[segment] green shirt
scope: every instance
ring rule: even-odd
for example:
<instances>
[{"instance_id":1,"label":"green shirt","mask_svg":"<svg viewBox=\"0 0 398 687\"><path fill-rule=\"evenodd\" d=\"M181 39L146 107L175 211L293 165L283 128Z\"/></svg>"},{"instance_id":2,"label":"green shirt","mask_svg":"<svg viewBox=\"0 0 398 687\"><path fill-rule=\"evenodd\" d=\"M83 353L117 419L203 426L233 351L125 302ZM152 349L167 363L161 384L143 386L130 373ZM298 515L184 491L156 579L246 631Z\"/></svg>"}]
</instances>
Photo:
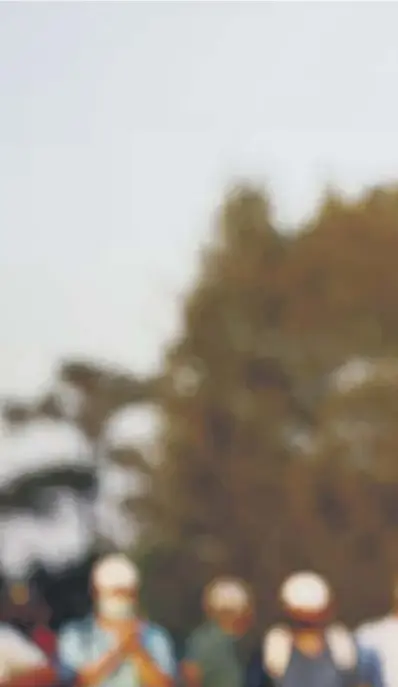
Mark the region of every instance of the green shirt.
<instances>
[{"instance_id":1,"label":"green shirt","mask_svg":"<svg viewBox=\"0 0 398 687\"><path fill-rule=\"evenodd\" d=\"M225 633L215 624L211 622L206 622L193 632L187 643L186 660L195 663L200 668L203 687L243 687L244 681L244 670L236 653L235 638Z\"/></svg>"}]
</instances>

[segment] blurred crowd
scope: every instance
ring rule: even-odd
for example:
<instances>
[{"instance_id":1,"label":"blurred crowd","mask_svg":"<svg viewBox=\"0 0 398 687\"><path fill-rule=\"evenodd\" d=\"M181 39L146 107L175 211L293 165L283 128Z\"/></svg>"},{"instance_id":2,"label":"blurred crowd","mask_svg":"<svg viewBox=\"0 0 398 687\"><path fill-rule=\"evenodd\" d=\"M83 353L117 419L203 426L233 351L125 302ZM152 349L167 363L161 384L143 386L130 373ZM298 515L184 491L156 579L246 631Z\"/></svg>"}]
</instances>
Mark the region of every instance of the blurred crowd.
<instances>
[{"instance_id":1,"label":"blurred crowd","mask_svg":"<svg viewBox=\"0 0 398 687\"><path fill-rule=\"evenodd\" d=\"M139 611L140 575L135 565L121 553L102 557L93 567L91 578L93 612L84 618L67 623L56 633L50 629L48 608L24 583L11 585L1 599L0 652L0 687L59 687L63 685L90 687L172 687L176 685L188 687L393 687L398 681L398 590L392 590L391 613L386 617L368 623L353 632L338 621L339 613L333 590L325 579L311 571L296 572L286 579L278 592L282 623L263 631L260 641L245 654L242 647L254 624L256 603L250 588L243 580L230 577L214 579L203 591L203 622L187 639L183 660L177 661L172 640L167 631L141 615Z\"/></svg>"}]
</instances>

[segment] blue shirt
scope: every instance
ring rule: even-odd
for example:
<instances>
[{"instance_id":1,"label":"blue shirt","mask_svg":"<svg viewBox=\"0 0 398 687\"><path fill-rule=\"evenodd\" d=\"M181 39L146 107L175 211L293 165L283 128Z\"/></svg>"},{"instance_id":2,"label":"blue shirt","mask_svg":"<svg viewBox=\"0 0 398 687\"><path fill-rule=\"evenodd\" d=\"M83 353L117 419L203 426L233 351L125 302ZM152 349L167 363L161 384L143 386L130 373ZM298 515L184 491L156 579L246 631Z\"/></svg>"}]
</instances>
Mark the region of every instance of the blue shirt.
<instances>
[{"instance_id":1,"label":"blue shirt","mask_svg":"<svg viewBox=\"0 0 398 687\"><path fill-rule=\"evenodd\" d=\"M358 675L357 684L369 687L384 687L382 676L382 667L378 655L374 650L358 647L358 664L357 673ZM263 664L262 650L258 650L253 656L249 663L246 678L246 687L271 687L274 681L265 671Z\"/></svg>"},{"instance_id":2,"label":"blue shirt","mask_svg":"<svg viewBox=\"0 0 398 687\"><path fill-rule=\"evenodd\" d=\"M58 639L58 654L59 668L64 680L73 678L82 668L100 660L110 651L116 647L117 641L115 636L98 625L93 617L83 621L72 623L66 626L61 632ZM147 622L142 622L141 637L142 646L152 658L160 671L167 676L174 678L176 673L176 664L171 639L163 628ZM127 660L101 683L101 687L141 687L139 676L132 660Z\"/></svg>"},{"instance_id":3,"label":"blue shirt","mask_svg":"<svg viewBox=\"0 0 398 687\"><path fill-rule=\"evenodd\" d=\"M381 662L377 653L375 650L369 648L359 647L359 663L358 665L361 684L368 685L371 687L384 687L383 682L383 675Z\"/></svg>"}]
</instances>

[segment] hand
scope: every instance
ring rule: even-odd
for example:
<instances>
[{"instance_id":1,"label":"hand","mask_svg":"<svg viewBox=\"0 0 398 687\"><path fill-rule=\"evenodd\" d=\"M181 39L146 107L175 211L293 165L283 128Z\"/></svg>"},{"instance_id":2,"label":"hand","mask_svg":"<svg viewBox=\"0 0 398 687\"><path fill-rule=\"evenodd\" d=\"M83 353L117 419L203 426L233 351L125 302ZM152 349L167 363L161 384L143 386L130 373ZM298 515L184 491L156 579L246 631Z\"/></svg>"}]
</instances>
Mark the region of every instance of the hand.
<instances>
[{"instance_id":1,"label":"hand","mask_svg":"<svg viewBox=\"0 0 398 687\"><path fill-rule=\"evenodd\" d=\"M141 645L140 635L138 626L135 624L128 628L128 630L123 633L121 640L122 646L125 653L129 654L137 652Z\"/></svg>"},{"instance_id":2,"label":"hand","mask_svg":"<svg viewBox=\"0 0 398 687\"><path fill-rule=\"evenodd\" d=\"M128 653L133 654L137 653L141 646L141 640L139 635L138 632L133 632L130 636L130 637L127 643L127 647Z\"/></svg>"}]
</instances>

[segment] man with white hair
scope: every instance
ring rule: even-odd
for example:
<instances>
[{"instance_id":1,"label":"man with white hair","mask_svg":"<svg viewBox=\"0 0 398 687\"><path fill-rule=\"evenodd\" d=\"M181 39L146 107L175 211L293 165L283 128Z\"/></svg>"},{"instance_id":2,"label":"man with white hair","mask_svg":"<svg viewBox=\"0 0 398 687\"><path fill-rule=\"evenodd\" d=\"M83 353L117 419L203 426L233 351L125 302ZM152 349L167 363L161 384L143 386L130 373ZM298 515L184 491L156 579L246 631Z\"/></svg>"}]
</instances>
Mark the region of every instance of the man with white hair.
<instances>
[{"instance_id":1,"label":"man with white hair","mask_svg":"<svg viewBox=\"0 0 398 687\"><path fill-rule=\"evenodd\" d=\"M305 571L291 575L283 584L280 590L280 604L285 617L285 623L270 630L265 636L260 657L262 671L257 671L257 681L251 680L247 687L262 687L271 679L274 684L281 687L355 687L366 685L373 687L381 687L380 666L375 655L360 650L352 635L345 627L334 622L334 597L329 585L322 577L312 572ZM255 674L252 668L251 675Z\"/></svg>"},{"instance_id":2,"label":"man with white hair","mask_svg":"<svg viewBox=\"0 0 398 687\"><path fill-rule=\"evenodd\" d=\"M393 588L392 609L390 613L383 617L364 624L357 631L356 635L359 645L365 649L372 650L376 652L380 658L382 670L383 681L385 687L398 687L398 578Z\"/></svg>"},{"instance_id":3,"label":"man with white hair","mask_svg":"<svg viewBox=\"0 0 398 687\"><path fill-rule=\"evenodd\" d=\"M221 578L213 581L205 589L203 597L203 607L208 620L193 633L188 641L183 664L183 674L188 687L243 687L245 671L237 655L236 646L236 641L247 632L252 622L253 612L252 598L248 586L242 581L235 578Z\"/></svg>"},{"instance_id":4,"label":"man with white hair","mask_svg":"<svg viewBox=\"0 0 398 687\"><path fill-rule=\"evenodd\" d=\"M95 565L92 575L92 583L95 606L95 616L67 625L60 634L58 645L58 658L65 677L69 670L69 677L76 679L78 685L84 687L173 687L176 669L172 644L165 630L139 618L137 614L137 597L139 577L137 568L124 555L111 555L102 559Z\"/></svg>"}]
</instances>

